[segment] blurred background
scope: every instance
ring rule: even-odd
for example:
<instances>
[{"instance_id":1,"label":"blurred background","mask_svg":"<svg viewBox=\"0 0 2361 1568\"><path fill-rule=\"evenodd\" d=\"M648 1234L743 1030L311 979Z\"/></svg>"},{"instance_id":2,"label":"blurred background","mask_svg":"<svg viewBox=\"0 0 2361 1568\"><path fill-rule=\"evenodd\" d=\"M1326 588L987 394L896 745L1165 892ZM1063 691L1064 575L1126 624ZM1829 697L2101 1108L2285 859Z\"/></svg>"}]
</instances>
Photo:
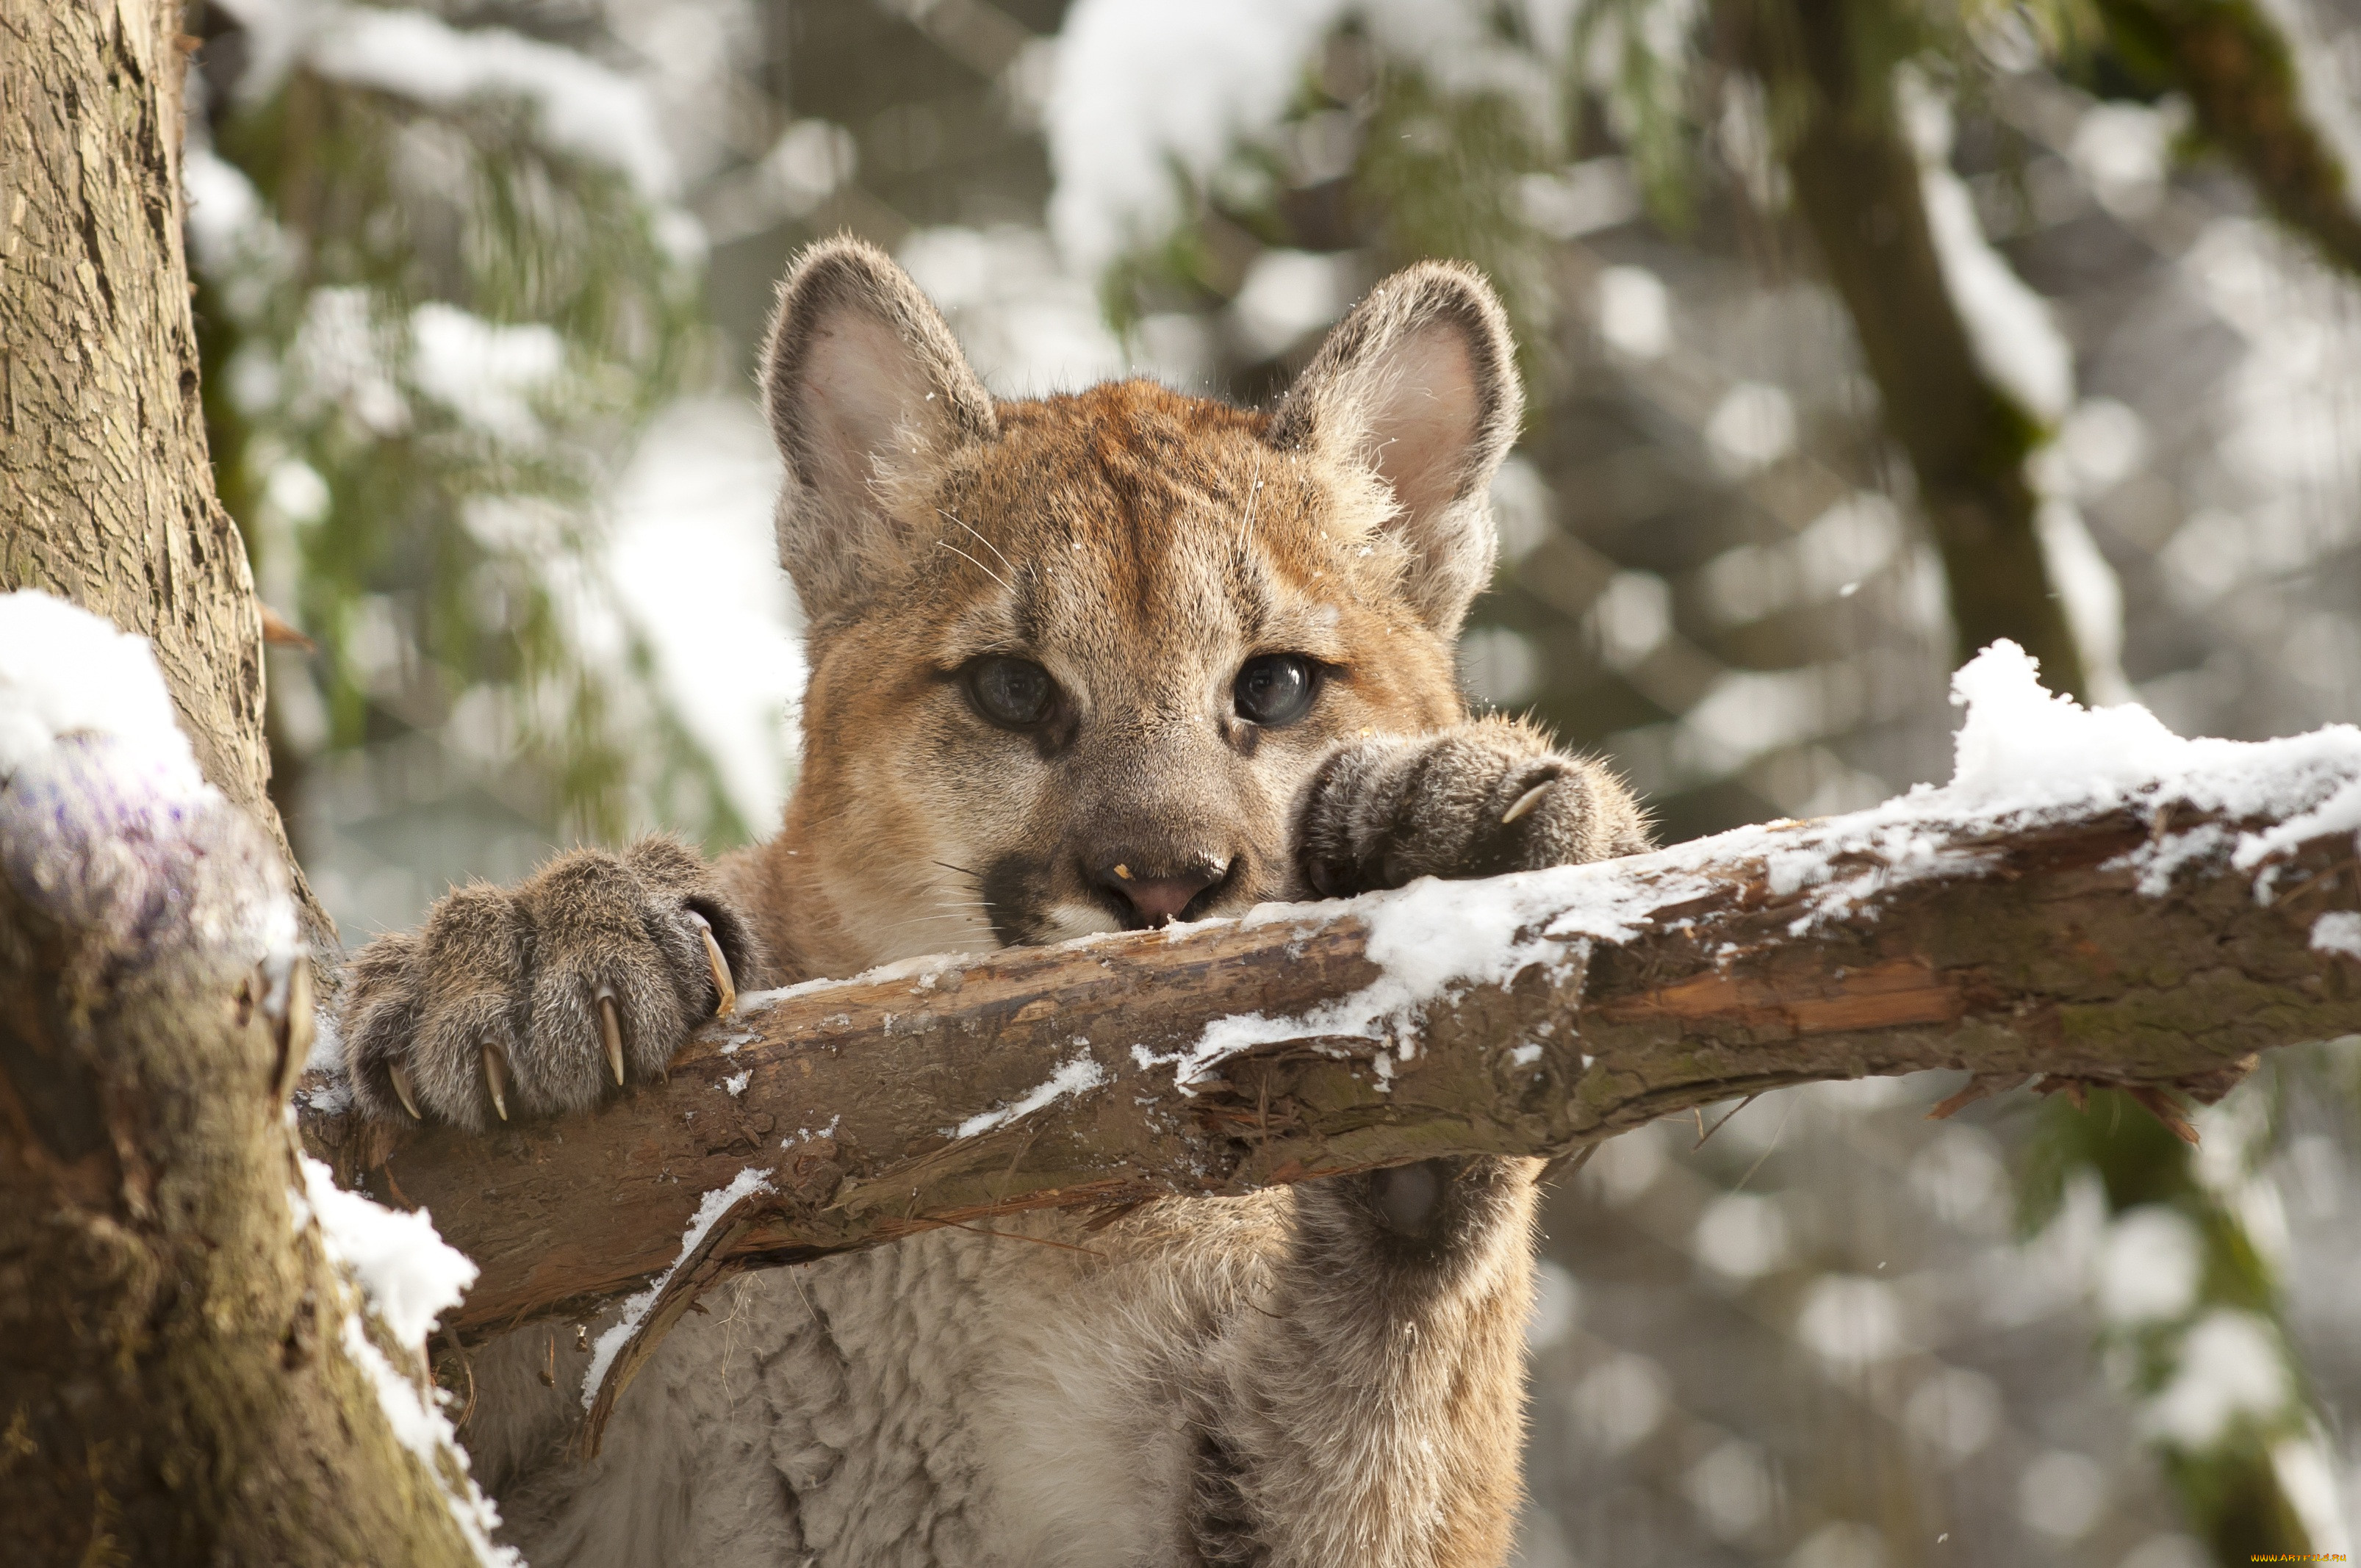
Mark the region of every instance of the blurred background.
<instances>
[{"instance_id":1,"label":"blurred background","mask_svg":"<svg viewBox=\"0 0 2361 1568\"><path fill-rule=\"evenodd\" d=\"M276 793L305 866L348 943L410 924L453 882L517 877L555 847L670 825L717 850L770 831L796 769L796 619L769 539L775 464L753 399L752 363L775 280L798 245L847 229L890 247L943 307L990 386L1005 397L1132 373L1252 403L1273 394L1369 281L1422 255L1468 258L1496 278L1521 327L1532 417L1496 494L1504 562L1463 650L1473 700L1532 712L1631 777L1670 839L1860 806L1950 771L1947 672L1995 635L2026 644L2058 690L2147 706L2179 731L2258 739L2352 718L2361 686L2360 3L2344 0L488 0L390 8L306 0L205 0L191 6L190 239L214 460L269 603L309 644L274 647L269 676ZM2361 1483L2361 1250L2350 1246L2361 1055L2345 1044L2288 1054L2201 1124L2193 1156L2136 1107L2001 1100L1929 1123L1946 1075L1784 1091L1621 1137L1553 1196L1533 1347L1527 1568L1708 1564L2191 1567L2272 1552L2343 1552Z\"/></svg>"}]
</instances>

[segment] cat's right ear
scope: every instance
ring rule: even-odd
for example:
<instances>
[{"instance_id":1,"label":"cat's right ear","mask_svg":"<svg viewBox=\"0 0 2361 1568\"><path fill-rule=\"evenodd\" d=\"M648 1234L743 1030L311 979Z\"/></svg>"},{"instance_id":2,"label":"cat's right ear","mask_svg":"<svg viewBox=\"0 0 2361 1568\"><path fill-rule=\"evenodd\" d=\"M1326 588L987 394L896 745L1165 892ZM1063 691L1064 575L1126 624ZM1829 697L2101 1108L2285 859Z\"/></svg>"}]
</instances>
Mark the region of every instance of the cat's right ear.
<instances>
[{"instance_id":1,"label":"cat's right ear","mask_svg":"<svg viewBox=\"0 0 2361 1568\"><path fill-rule=\"evenodd\" d=\"M807 619L815 625L856 610L881 571L889 572L915 543L902 511L904 481L918 481L960 446L997 437L994 404L936 307L885 252L857 239L838 236L805 250L783 280L764 356L765 412L787 469L775 523L781 563L792 576Z\"/></svg>"}]
</instances>

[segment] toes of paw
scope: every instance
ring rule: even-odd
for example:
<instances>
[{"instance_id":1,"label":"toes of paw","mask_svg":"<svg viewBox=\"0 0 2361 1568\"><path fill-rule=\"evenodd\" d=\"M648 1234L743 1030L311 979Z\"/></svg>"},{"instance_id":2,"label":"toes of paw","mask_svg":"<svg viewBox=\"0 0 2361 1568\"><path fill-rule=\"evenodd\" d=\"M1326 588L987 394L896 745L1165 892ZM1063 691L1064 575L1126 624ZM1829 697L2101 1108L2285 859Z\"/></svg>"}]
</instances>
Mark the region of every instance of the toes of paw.
<instances>
[{"instance_id":1,"label":"toes of paw","mask_svg":"<svg viewBox=\"0 0 2361 1568\"><path fill-rule=\"evenodd\" d=\"M569 1076L585 1075L601 1091L631 1081L660 1079L694 1021L682 1001L680 974L685 955L664 950L642 935L594 948L574 946L568 956L544 968L537 976L532 1005L532 1029L553 1069Z\"/></svg>"},{"instance_id":2,"label":"toes of paw","mask_svg":"<svg viewBox=\"0 0 2361 1568\"><path fill-rule=\"evenodd\" d=\"M404 1107L428 1121L447 1121L479 1129L541 1108L520 1096L512 1065L526 1056L515 1036L511 998L503 993L480 992L438 997L423 1014L406 1049L386 1062L387 1082Z\"/></svg>"}]
</instances>

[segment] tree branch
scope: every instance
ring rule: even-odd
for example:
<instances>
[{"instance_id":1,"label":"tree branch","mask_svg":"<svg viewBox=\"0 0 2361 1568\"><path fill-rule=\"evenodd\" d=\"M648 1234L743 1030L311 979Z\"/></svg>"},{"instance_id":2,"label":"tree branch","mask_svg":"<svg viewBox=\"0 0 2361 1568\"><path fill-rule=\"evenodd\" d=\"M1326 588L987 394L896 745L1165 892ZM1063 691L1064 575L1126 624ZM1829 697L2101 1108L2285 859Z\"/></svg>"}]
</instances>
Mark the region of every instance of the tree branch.
<instances>
[{"instance_id":1,"label":"tree branch","mask_svg":"<svg viewBox=\"0 0 2361 1568\"><path fill-rule=\"evenodd\" d=\"M2345 964L2311 948L2313 918L2357 901L2351 829L2305 834L2252 872L2231 863L2243 823L2153 790L2135 804L2040 818L1959 812L1927 795L1845 817L1752 828L1626 861L1259 912L1246 920L918 963L756 997L694 1038L664 1085L634 1089L591 1115L478 1135L361 1124L310 1093L302 1127L312 1146L391 1200L423 1205L484 1275L449 1326L478 1334L550 1316L586 1317L681 1263L655 1317L685 1308L683 1291L741 1267L785 1264L1031 1207L1124 1205L1173 1193L1213 1195L1448 1153L1558 1157L1651 1119L1787 1084L1938 1069L1966 1069L1981 1090L2027 1079L2160 1087L2212 1102L2238 1080L2257 1050L2361 1030L2361 995ZM733 1205L679 1258L701 1199L753 1170L772 1187Z\"/></svg>"},{"instance_id":2,"label":"tree branch","mask_svg":"<svg viewBox=\"0 0 2361 1568\"><path fill-rule=\"evenodd\" d=\"M2252 0L2101 0L2098 9L2119 56L2152 82L2178 87L2187 94L2202 136L2222 149L2247 177L2272 216L2313 242L2326 260L2349 273L2361 272L2361 203L2356 203L2356 173L2303 93L2296 41L2287 37L2266 5Z\"/></svg>"},{"instance_id":3,"label":"tree branch","mask_svg":"<svg viewBox=\"0 0 2361 1568\"><path fill-rule=\"evenodd\" d=\"M2043 555L2035 523L2037 499L2024 472L2025 460L2044 438L2037 422L1981 362L1936 246L1917 157L1900 121L1891 71L1863 71L1857 5L1795 5L1792 53L1764 38L1760 65L1775 90L1801 97L1813 106L1785 159L1799 210L1813 235L1829 281L1846 307L1883 406L1886 427L1909 457L1925 518L1941 557L1957 648L1962 658L2001 638L2016 641L2037 657L2052 688L2080 695L2087 691L2087 671Z\"/></svg>"}]
</instances>

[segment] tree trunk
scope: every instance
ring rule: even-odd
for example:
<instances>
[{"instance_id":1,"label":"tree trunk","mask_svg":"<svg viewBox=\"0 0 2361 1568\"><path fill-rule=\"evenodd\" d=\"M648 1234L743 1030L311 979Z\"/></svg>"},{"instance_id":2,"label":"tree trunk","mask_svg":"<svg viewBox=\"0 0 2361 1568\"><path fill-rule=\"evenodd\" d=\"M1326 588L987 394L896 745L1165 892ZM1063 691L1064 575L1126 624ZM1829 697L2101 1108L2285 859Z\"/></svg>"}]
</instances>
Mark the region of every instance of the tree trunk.
<instances>
[{"instance_id":1,"label":"tree trunk","mask_svg":"<svg viewBox=\"0 0 2361 1568\"><path fill-rule=\"evenodd\" d=\"M1807 105L1785 157L1794 192L1831 283L1846 306L1882 401L1887 429L1910 459L1922 510L1942 559L1958 650L1962 659L2002 637L2016 641L2037 659L2051 689L2085 696L2088 674L2042 553L2025 461L2043 436L2033 416L1991 379L1976 357L1969 331L1944 276L1926 208L1917 158L1899 121L1890 70L1869 70L1857 0L1809 0L1806 3L1752 5L1744 29L1754 65L1778 103Z\"/></svg>"},{"instance_id":2,"label":"tree trunk","mask_svg":"<svg viewBox=\"0 0 2361 1568\"><path fill-rule=\"evenodd\" d=\"M291 1216L290 1193L305 1186L282 1107L310 1036L309 975L287 909L279 850L225 800L159 800L107 765L106 744L67 740L48 762L21 765L0 794L0 1518L7 1520L11 1563L454 1563L475 1560L444 1491L462 1484L445 1455L406 1452L380 1406L376 1376L348 1350L346 1290L322 1250L321 1231Z\"/></svg>"},{"instance_id":3,"label":"tree trunk","mask_svg":"<svg viewBox=\"0 0 2361 1568\"><path fill-rule=\"evenodd\" d=\"M636 1089L590 1115L477 1135L387 1127L326 1110L331 1086L317 1085L303 1132L324 1156L394 1201L423 1205L484 1274L448 1327L481 1334L545 1316L587 1317L662 1277L649 1333L732 1268L781 1265L1016 1209L1126 1204L1172 1193L1222 1193L1434 1156L1476 1153L1561 1157L1647 1121L1788 1084L1944 1068L1971 1070L1971 1096L2045 1075L2047 1088L2125 1085L2177 1124L2176 1089L2210 1102L2239 1080L2257 1050L2361 1030L2361 982L2309 944L2316 917L2345 894L2351 832L2309 832L2259 883L2228 862L2234 824L2168 800L2037 826L1871 814L1728 835L1652 856L1486 884L1440 884L1253 920L1004 952L794 989L707 1026L660 1086ZM1372 953L1400 952L1407 920L1428 948L1510 907L1494 940L1460 952L1459 980L1395 994ZM763 1179L681 1255L705 1195ZM2141 886L2158 855L2178 866L2167 889Z\"/></svg>"},{"instance_id":4,"label":"tree trunk","mask_svg":"<svg viewBox=\"0 0 2361 1568\"><path fill-rule=\"evenodd\" d=\"M43 588L149 639L203 774L286 849L283 828L268 795L261 625L247 560L236 525L215 499L200 402L198 349L188 304L180 155L184 63L174 5L163 0L0 0L0 589ZM334 928L293 870L306 934L320 951L335 950Z\"/></svg>"},{"instance_id":5,"label":"tree trunk","mask_svg":"<svg viewBox=\"0 0 2361 1568\"><path fill-rule=\"evenodd\" d=\"M212 498L180 234L177 8L159 0L0 0L0 583L48 589L149 637L202 769L225 795L166 795L113 763L111 742L72 736L0 779L0 1507L11 1563L456 1563L477 1559L447 1494L465 1484L421 1408L400 1436L381 1401L405 1398L386 1346L355 1347L361 1328L316 1226L293 1223L289 1192L304 1185L283 1103L309 1037L308 972L288 909L288 869L264 786L259 626L240 539Z\"/></svg>"}]
</instances>

